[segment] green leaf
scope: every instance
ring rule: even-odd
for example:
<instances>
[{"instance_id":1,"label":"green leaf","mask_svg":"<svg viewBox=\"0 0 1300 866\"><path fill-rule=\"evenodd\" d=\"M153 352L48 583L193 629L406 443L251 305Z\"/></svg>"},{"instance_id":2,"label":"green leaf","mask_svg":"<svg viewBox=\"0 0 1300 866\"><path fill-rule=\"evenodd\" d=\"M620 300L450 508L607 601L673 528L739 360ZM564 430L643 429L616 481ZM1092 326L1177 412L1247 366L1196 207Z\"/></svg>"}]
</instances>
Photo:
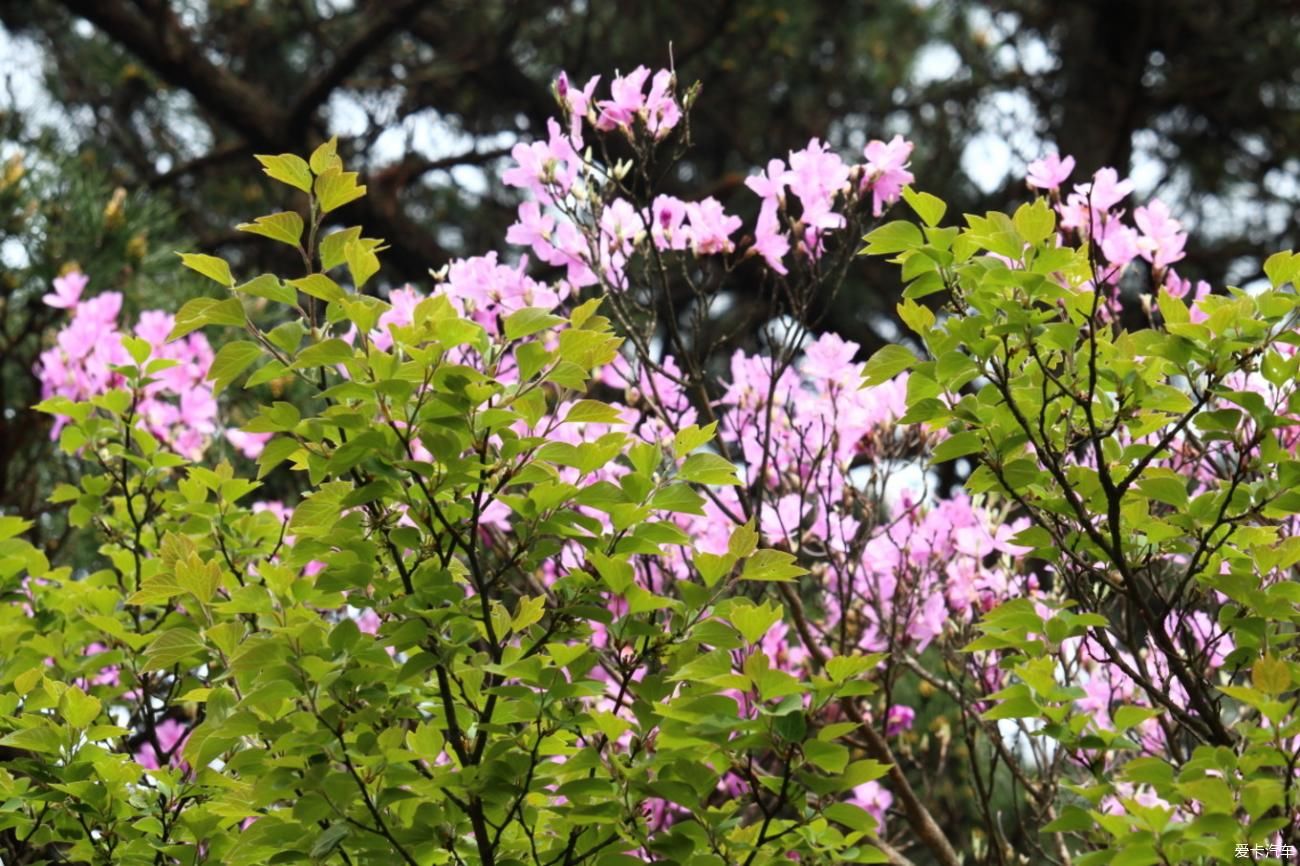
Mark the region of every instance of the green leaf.
<instances>
[{"instance_id":1,"label":"green leaf","mask_svg":"<svg viewBox=\"0 0 1300 866\"><path fill-rule=\"evenodd\" d=\"M1184 324L1190 322L1190 314L1187 304L1181 299L1173 297L1165 288L1161 286L1157 298L1157 305L1166 324Z\"/></svg>"},{"instance_id":2,"label":"green leaf","mask_svg":"<svg viewBox=\"0 0 1300 866\"><path fill-rule=\"evenodd\" d=\"M874 780L882 778L888 774L891 765L871 759L857 760L848 766L841 777L840 783L843 789L850 789Z\"/></svg>"},{"instance_id":3,"label":"green leaf","mask_svg":"<svg viewBox=\"0 0 1300 866\"><path fill-rule=\"evenodd\" d=\"M283 323L274 328L267 335L267 339L275 346L288 354L296 352L305 333L305 329L301 320L295 319Z\"/></svg>"},{"instance_id":4,"label":"green leaf","mask_svg":"<svg viewBox=\"0 0 1300 866\"><path fill-rule=\"evenodd\" d=\"M205 651L205 645L196 631L183 627L177 627L161 633L149 646L144 655L143 672L164 670L190 657L199 655Z\"/></svg>"},{"instance_id":5,"label":"green leaf","mask_svg":"<svg viewBox=\"0 0 1300 866\"><path fill-rule=\"evenodd\" d=\"M826 808L823 813L826 818L858 832L873 834L879 832L879 825L876 818L860 806L846 802L835 802Z\"/></svg>"},{"instance_id":6,"label":"green leaf","mask_svg":"<svg viewBox=\"0 0 1300 866\"><path fill-rule=\"evenodd\" d=\"M979 718L990 721L1004 719L1037 717L1041 711L1034 699L1027 692L1012 697L999 703L994 707L982 714Z\"/></svg>"},{"instance_id":7,"label":"green leaf","mask_svg":"<svg viewBox=\"0 0 1300 866\"><path fill-rule=\"evenodd\" d=\"M1052 235L1055 230L1056 218L1046 199L1040 197L1032 203L1021 205L1014 214L1013 221L1016 230L1026 242L1032 245L1038 245Z\"/></svg>"},{"instance_id":8,"label":"green leaf","mask_svg":"<svg viewBox=\"0 0 1300 866\"><path fill-rule=\"evenodd\" d=\"M322 239L319 244L319 253L322 269L328 271L346 262L345 250L349 242L358 240L361 236L361 227L355 226L333 232Z\"/></svg>"},{"instance_id":9,"label":"green leaf","mask_svg":"<svg viewBox=\"0 0 1300 866\"><path fill-rule=\"evenodd\" d=\"M288 367L277 359L273 359L257 369L245 382L243 386L245 390L279 379L288 371Z\"/></svg>"},{"instance_id":10,"label":"green leaf","mask_svg":"<svg viewBox=\"0 0 1300 866\"><path fill-rule=\"evenodd\" d=\"M850 756L848 748L837 743L825 742L818 740L810 740L803 743L802 748L807 759L819 768L828 773L837 774L842 772L848 764Z\"/></svg>"},{"instance_id":11,"label":"green leaf","mask_svg":"<svg viewBox=\"0 0 1300 866\"><path fill-rule=\"evenodd\" d=\"M224 260L210 255L189 253L178 253L184 266L201 274L227 288L233 287L234 282L229 265Z\"/></svg>"},{"instance_id":12,"label":"green leaf","mask_svg":"<svg viewBox=\"0 0 1300 866\"><path fill-rule=\"evenodd\" d=\"M341 515L343 497L351 490L351 485L343 482L331 482L320 487L315 494L301 501L295 509L287 529L292 533L301 534L322 535L337 523Z\"/></svg>"},{"instance_id":13,"label":"green leaf","mask_svg":"<svg viewBox=\"0 0 1300 866\"><path fill-rule=\"evenodd\" d=\"M142 365L149 356L151 349L151 345L147 341L140 338L129 336L122 336L122 344L136 365Z\"/></svg>"},{"instance_id":14,"label":"green leaf","mask_svg":"<svg viewBox=\"0 0 1300 866\"><path fill-rule=\"evenodd\" d=\"M937 271L931 271L923 274L908 284L902 295L904 299L909 300L920 298L943 291L947 286L941 274Z\"/></svg>"},{"instance_id":15,"label":"green leaf","mask_svg":"<svg viewBox=\"0 0 1300 866\"><path fill-rule=\"evenodd\" d=\"M700 494L686 484L682 483L674 483L666 486L653 495L649 504L652 509L677 513L700 515L704 513L703 509L704 501Z\"/></svg>"},{"instance_id":16,"label":"green leaf","mask_svg":"<svg viewBox=\"0 0 1300 866\"><path fill-rule=\"evenodd\" d=\"M65 745L65 737L60 736L60 731L47 723L39 726L15 731L0 739L0 746L7 746L30 752L50 754L57 754Z\"/></svg>"},{"instance_id":17,"label":"green leaf","mask_svg":"<svg viewBox=\"0 0 1300 866\"><path fill-rule=\"evenodd\" d=\"M542 619L546 608L546 596L526 597L521 596L518 601L515 612L511 620L511 627L513 631L520 632Z\"/></svg>"},{"instance_id":18,"label":"green leaf","mask_svg":"<svg viewBox=\"0 0 1300 866\"><path fill-rule=\"evenodd\" d=\"M312 172L319 175L329 171L342 169L342 162L337 153L337 135L332 137L315 148L309 158L309 166Z\"/></svg>"},{"instance_id":19,"label":"green leaf","mask_svg":"<svg viewBox=\"0 0 1300 866\"><path fill-rule=\"evenodd\" d=\"M259 480L299 449L301 445L297 440L287 437L277 437L267 442L257 460L259 471L257 476Z\"/></svg>"},{"instance_id":20,"label":"green leaf","mask_svg":"<svg viewBox=\"0 0 1300 866\"><path fill-rule=\"evenodd\" d=\"M706 586L713 587L723 577L730 573L736 562L736 558L729 555L718 555L700 552L695 555L693 562Z\"/></svg>"},{"instance_id":21,"label":"green leaf","mask_svg":"<svg viewBox=\"0 0 1300 866\"><path fill-rule=\"evenodd\" d=\"M380 242L372 242L368 239L349 240L344 246L344 257L356 288L359 292L369 279L380 270L380 266L376 251Z\"/></svg>"},{"instance_id":22,"label":"green leaf","mask_svg":"<svg viewBox=\"0 0 1300 866\"><path fill-rule=\"evenodd\" d=\"M1290 251L1280 251L1270 256L1263 265L1263 270L1273 287L1279 287L1289 282L1294 283L1300 270L1300 256Z\"/></svg>"},{"instance_id":23,"label":"green leaf","mask_svg":"<svg viewBox=\"0 0 1300 866\"><path fill-rule=\"evenodd\" d=\"M623 559L609 557L598 551L592 551L589 555L590 561L595 567L603 582L614 592L621 595L625 593L634 583L634 572L631 563Z\"/></svg>"},{"instance_id":24,"label":"green leaf","mask_svg":"<svg viewBox=\"0 0 1300 866\"><path fill-rule=\"evenodd\" d=\"M565 319L540 308L526 307L509 314L504 320L504 331L506 339L512 341L520 339L564 323Z\"/></svg>"},{"instance_id":25,"label":"green leaf","mask_svg":"<svg viewBox=\"0 0 1300 866\"><path fill-rule=\"evenodd\" d=\"M357 184L357 173L331 169L317 176L313 188L322 213L328 213L366 194L366 186Z\"/></svg>"},{"instance_id":26,"label":"green leaf","mask_svg":"<svg viewBox=\"0 0 1300 866\"><path fill-rule=\"evenodd\" d=\"M972 431L964 431L948 437L934 449L932 459L933 463L940 463L983 451L983 444L979 435Z\"/></svg>"},{"instance_id":27,"label":"green leaf","mask_svg":"<svg viewBox=\"0 0 1300 866\"><path fill-rule=\"evenodd\" d=\"M933 311L928 307L918 304L910 298L905 298L897 307L897 311L901 320L914 332L922 336L932 329L936 321L936 317Z\"/></svg>"},{"instance_id":28,"label":"green leaf","mask_svg":"<svg viewBox=\"0 0 1300 866\"><path fill-rule=\"evenodd\" d=\"M1265 655L1258 659L1252 668L1251 675L1253 685L1262 692L1271 696L1279 695L1285 692L1291 687L1292 679L1290 668L1287 662L1282 659L1269 655Z\"/></svg>"},{"instance_id":29,"label":"green leaf","mask_svg":"<svg viewBox=\"0 0 1300 866\"><path fill-rule=\"evenodd\" d=\"M914 249L924 244L924 239L919 228L911 222L900 220L887 223L870 232L864 239L867 245L863 251L867 255L888 255Z\"/></svg>"},{"instance_id":30,"label":"green leaf","mask_svg":"<svg viewBox=\"0 0 1300 866\"><path fill-rule=\"evenodd\" d=\"M7 540L27 531L33 524L31 521L22 519L16 516L0 515L0 540Z\"/></svg>"},{"instance_id":31,"label":"green leaf","mask_svg":"<svg viewBox=\"0 0 1300 866\"><path fill-rule=\"evenodd\" d=\"M566 414L563 423L590 423L613 424L621 423L622 419L618 410L607 404L599 401L583 399L576 402Z\"/></svg>"},{"instance_id":32,"label":"green leaf","mask_svg":"<svg viewBox=\"0 0 1300 866\"><path fill-rule=\"evenodd\" d=\"M754 527L754 523L752 519L745 524L736 526L733 530L728 543L728 552L731 556L741 559L750 555L756 550L759 539L759 534Z\"/></svg>"},{"instance_id":33,"label":"green leaf","mask_svg":"<svg viewBox=\"0 0 1300 866\"><path fill-rule=\"evenodd\" d=\"M928 226L936 226L942 219L946 211L947 205L939 198L929 193L914 190L911 186L903 188L902 196L924 223Z\"/></svg>"},{"instance_id":34,"label":"green leaf","mask_svg":"<svg viewBox=\"0 0 1300 866\"><path fill-rule=\"evenodd\" d=\"M320 833L316 838L309 852L310 858L323 859L330 855L348 835L350 831L348 824L340 821L332 824Z\"/></svg>"},{"instance_id":35,"label":"green leaf","mask_svg":"<svg viewBox=\"0 0 1300 866\"><path fill-rule=\"evenodd\" d=\"M825 667L826 673L834 682L845 682L858 677L878 665L883 657L879 654L836 656L828 660Z\"/></svg>"},{"instance_id":36,"label":"green leaf","mask_svg":"<svg viewBox=\"0 0 1300 866\"><path fill-rule=\"evenodd\" d=\"M1138 489L1145 495L1151 499L1180 508L1186 508L1189 502L1187 487L1187 479L1177 476L1155 476L1141 479L1137 484Z\"/></svg>"},{"instance_id":37,"label":"green leaf","mask_svg":"<svg viewBox=\"0 0 1300 866\"><path fill-rule=\"evenodd\" d=\"M256 297L265 298L290 305L297 304L297 294L294 289L286 285L278 278L270 274L262 274L247 282L234 287L236 292Z\"/></svg>"},{"instance_id":38,"label":"green leaf","mask_svg":"<svg viewBox=\"0 0 1300 866\"><path fill-rule=\"evenodd\" d=\"M864 366L862 387L872 387L883 383L916 364L919 360L908 348L895 344L888 344L876 352Z\"/></svg>"},{"instance_id":39,"label":"green leaf","mask_svg":"<svg viewBox=\"0 0 1300 866\"><path fill-rule=\"evenodd\" d=\"M98 698L88 695L77 686L73 685L65 691L60 701L62 715L66 722L74 728L81 729L85 728L98 717L101 709L101 703Z\"/></svg>"},{"instance_id":40,"label":"green leaf","mask_svg":"<svg viewBox=\"0 0 1300 866\"><path fill-rule=\"evenodd\" d=\"M735 467L727 460L715 454L704 452L689 455L683 463L678 473L678 478L685 481L709 485L737 485L741 483Z\"/></svg>"},{"instance_id":41,"label":"green leaf","mask_svg":"<svg viewBox=\"0 0 1300 866\"><path fill-rule=\"evenodd\" d=\"M1149 719L1160 716L1160 710L1144 707L1126 705L1117 709L1113 717L1114 727L1117 732L1123 732Z\"/></svg>"},{"instance_id":42,"label":"green leaf","mask_svg":"<svg viewBox=\"0 0 1300 866\"><path fill-rule=\"evenodd\" d=\"M331 338L307 347L297 357L292 365L292 369L301 369L314 367L329 366L346 362L353 359L355 351L352 347L342 340L337 338Z\"/></svg>"},{"instance_id":43,"label":"green leaf","mask_svg":"<svg viewBox=\"0 0 1300 866\"><path fill-rule=\"evenodd\" d=\"M265 174L276 180L296 188L304 192L310 193L312 188L312 180L310 168L307 162L297 155L291 154L281 154L279 155L255 155L256 159L262 164Z\"/></svg>"},{"instance_id":44,"label":"green leaf","mask_svg":"<svg viewBox=\"0 0 1300 866\"><path fill-rule=\"evenodd\" d=\"M329 302L341 300L346 294L342 288L333 280L322 274L312 274L305 277L287 281L289 285L310 296Z\"/></svg>"},{"instance_id":45,"label":"green leaf","mask_svg":"<svg viewBox=\"0 0 1300 866\"><path fill-rule=\"evenodd\" d=\"M414 730L406 732L406 745L414 752L427 760L433 761L442 754L445 744L444 737L435 725L421 722Z\"/></svg>"},{"instance_id":46,"label":"green leaf","mask_svg":"<svg viewBox=\"0 0 1300 866\"><path fill-rule=\"evenodd\" d=\"M674 436L673 444L674 456L679 459L712 440L717 429L717 422L713 422L702 428L697 425L693 424L677 432Z\"/></svg>"},{"instance_id":47,"label":"green leaf","mask_svg":"<svg viewBox=\"0 0 1300 866\"><path fill-rule=\"evenodd\" d=\"M1054 833L1061 832L1075 832L1093 829L1094 824L1093 820L1086 810L1074 805L1067 805L1062 808L1059 817L1043 827L1041 831Z\"/></svg>"},{"instance_id":48,"label":"green leaf","mask_svg":"<svg viewBox=\"0 0 1300 866\"><path fill-rule=\"evenodd\" d=\"M757 644L784 615L783 607L775 603L765 603L761 606L749 603L744 605L738 604L729 611L728 618L730 622L748 643Z\"/></svg>"},{"instance_id":49,"label":"green leaf","mask_svg":"<svg viewBox=\"0 0 1300 866\"><path fill-rule=\"evenodd\" d=\"M728 651L719 649L699 655L684 665L671 675L668 679L676 681L704 681L718 677L726 677L733 673L733 661L731 655Z\"/></svg>"},{"instance_id":50,"label":"green leaf","mask_svg":"<svg viewBox=\"0 0 1300 866\"><path fill-rule=\"evenodd\" d=\"M187 302L176 315L173 329L168 337L168 341L177 339L209 324L242 326L246 323L243 306L238 298L228 298L221 300L205 297L200 297Z\"/></svg>"},{"instance_id":51,"label":"green leaf","mask_svg":"<svg viewBox=\"0 0 1300 866\"><path fill-rule=\"evenodd\" d=\"M296 212L286 211L256 218L253 223L244 223L236 226L237 230L259 235L295 247L299 246L304 228L303 218Z\"/></svg>"},{"instance_id":52,"label":"green leaf","mask_svg":"<svg viewBox=\"0 0 1300 866\"><path fill-rule=\"evenodd\" d=\"M1257 779L1246 784L1241 790L1241 801L1248 814L1253 818L1257 818L1276 806L1282 803L1285 798L1285 793L1281 782L1275 779Z\"/></svg>"},{"instance_id":53,"label":"green leaf","mask_svg":"<svg viewBox=\"0 0 1300 866\"><path fill-rule=\"evenodd\" d=\"M743 580L786 582L808 573L807 570L795 564L795 556L788 552L769 549L764 549L756 552L745 561L741 576Z\"/></svg>"},{"instance_id":54,"label":"green leaf","mask_svg":"<svg viewBox=\"0 0 1300 866\"><path fill-rule=\"evenodd\" d=\"M233 341L223 345L218 351L210 367L208 378L212 383L214 396L219 394L262 355L263 350L257 344L247 341Z\"/></svg>"}]
</instances>

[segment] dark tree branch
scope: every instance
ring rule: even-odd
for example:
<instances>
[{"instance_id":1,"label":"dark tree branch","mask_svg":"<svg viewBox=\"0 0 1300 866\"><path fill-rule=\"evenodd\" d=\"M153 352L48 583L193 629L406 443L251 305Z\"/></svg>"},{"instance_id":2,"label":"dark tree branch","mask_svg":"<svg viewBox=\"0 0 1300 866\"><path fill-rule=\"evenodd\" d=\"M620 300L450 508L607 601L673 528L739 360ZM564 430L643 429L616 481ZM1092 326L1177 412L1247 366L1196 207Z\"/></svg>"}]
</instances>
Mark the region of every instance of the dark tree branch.
<instances>
[{"instance_id":1,"label":"dark tree branch","mask_svg":"<svg viewBox=\"0 0 1300 866\"><path fill-rule=\"evenodd\" d=\"M318 74L303 88L287 112L289 129L301 127L319 107L327 101L333 92L347 81L385 40L409 24L413 17L429 4L429 0L394 0L390 2L372 4L369 11L377 10L367 26L354 36L339 52L332 65Z\"/></svg>"},{"instance_id":2,"label":"dark tree branch","mask_svg":"<svg viewBox=\"0 0 1300 866\"><path fill-rule=\"evenodd\" d=\"M151 17L143 16L121 0L59 0L69 12L84 18L151 67L165 81L192 94L198 103L257 147L283 147L290 139L286 116L269 93L210 62L203 51L165 3L158 3Z\"/></svg>"}]
</instances>

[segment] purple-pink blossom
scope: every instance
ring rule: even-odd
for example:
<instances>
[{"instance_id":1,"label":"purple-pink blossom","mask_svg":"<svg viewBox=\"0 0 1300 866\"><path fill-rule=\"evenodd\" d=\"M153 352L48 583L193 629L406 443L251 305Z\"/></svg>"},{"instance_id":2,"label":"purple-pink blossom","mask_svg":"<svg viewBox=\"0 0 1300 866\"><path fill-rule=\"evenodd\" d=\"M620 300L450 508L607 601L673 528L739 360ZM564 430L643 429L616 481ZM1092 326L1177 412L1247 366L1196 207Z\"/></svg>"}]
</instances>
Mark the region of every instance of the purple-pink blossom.
<instances>
[{"instance_id":1,"label":"purple-pink blossom","mask_svg":"<svg viewBox=\"0 0 1300 866\"><path fill-rule=\"evenodd\" d=\"M1059 154L1053 153L1029 164L1026 179L1030 187L1043 190L1056 190L1067 180L1074 169L1076 164L1074 157L1068 155L1062 158Z\"/></svg>"},{"instance_id":2,"label":"purple-pink blossom","mask_svg":"<svg viewBox=\"0 0 1300 866\"><path fill-rule=\"evenodd\" d=\"M873 198L873 215L880 216L887 205L897 201L904 187L913 182L914 176L908 169L909 161L914 145L899 135L895 135L888 143L876 139L868 143L863 151L866 161L863 185L871 190Z\"/></svg>"}]
</instances>

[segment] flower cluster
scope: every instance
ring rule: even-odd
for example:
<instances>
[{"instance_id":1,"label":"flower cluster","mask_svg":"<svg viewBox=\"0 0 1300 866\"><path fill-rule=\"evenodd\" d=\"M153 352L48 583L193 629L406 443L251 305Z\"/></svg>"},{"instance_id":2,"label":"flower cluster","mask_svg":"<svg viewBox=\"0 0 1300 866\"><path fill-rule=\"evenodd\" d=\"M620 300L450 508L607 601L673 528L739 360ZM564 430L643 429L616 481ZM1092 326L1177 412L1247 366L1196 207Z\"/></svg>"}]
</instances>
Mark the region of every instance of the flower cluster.
<instances>
[{"instance_id":1,"label":"flower cluster","mask_svg":"<svg viewBox=\"0 0 1300 866\"><path fill-rule=\"evenodd\" d=\"M511 153L516 163L503 174L504 183L526 190L532 197L522 203L506 240L529 248L540 262L565 269L565 284L575 290L598 284L609 290L622 291L629 287L627 268L637 254L688 252L697 257L734 254L743 221L712 197L689 202L670 195L658 195L644 208L628 200L622 182L628 165L605 166L586 156L590 136L616 130L636 146L652 146L676 128L682 111L669 70L655 72L648 94L644 88L652 73L643 67L612 81L610 99L595 99L599 76L577 90L562 74L556 86L568 125L550 120L547 140L517 145ZM758 257L777 274L788 275L787 257L793 250L810 262L820 257L826 236L846 226L846 214L870 197L872 214L879 216L914 178L907 168L913 145L897 135L888 142L873 140L864 148L864 163L850 165L818 138L783 159L772 159L764 170L745 181L761 202L754 228L741 255Z\"/></svg>"},{"instance_id":2,"label":"flower cluster","mask_svg":"<svg viewBox=\"0 0 1300 866\"><path fill-rule=\"evenodd\" d=\"M1139 259L1145 261L1151 270L1153 284L1163 287L1172 297L1197 300L1209 294L1209 285L1200 281L1193 292L1189 281L1182 279L1171 266L1183 259L1187 235L1179 221L1173 217L1167 205L1158 198L1133 209L1132 225L1124 221L1125 211L1117 206L1134 191L1133 180L1120 178L1115 168L1103 167L1087 182L1075 185L1072 192L1062 200L1061 187L1073 172L1075 165L1074 157L1051 154L1029 164L1027 179L1029 187L1047 192L1056 204L1061 228L1073 232L1098 251L1102 260L1097 269L1097 280L1109 289L1108 303L1113 313L1118 311L1118 285L1129 265Z\"/></svg>"},{"instance_id":3,"label":"flower cluster","mask_svg":"<svg viewBox=\"0 0 1300 866\"><path fill-rule=\"evenodd\" d=\"M122 338L130 335L147 342L152 359L164 361L151 376L153 381L144 387L135 410L140 425L174 450L194 460L201 456L217 429L217 404L206 378L213 359L213 352L204 335L196 333L175 341L167 342L175 317L157 310L143 311L131 332L120 331L118 322L123 300L119 292L103 292L89 299L81 297L90 279L76 270L55 279L54 292L43 298L48 305L69 311L71 318L56 336L54 345L41 354L36 370L44 398L62 397L81 402L123 385L125 381L116 368L133 363ZM56 420L55 436L67 419Z\"/></svg>"}]
</instances>

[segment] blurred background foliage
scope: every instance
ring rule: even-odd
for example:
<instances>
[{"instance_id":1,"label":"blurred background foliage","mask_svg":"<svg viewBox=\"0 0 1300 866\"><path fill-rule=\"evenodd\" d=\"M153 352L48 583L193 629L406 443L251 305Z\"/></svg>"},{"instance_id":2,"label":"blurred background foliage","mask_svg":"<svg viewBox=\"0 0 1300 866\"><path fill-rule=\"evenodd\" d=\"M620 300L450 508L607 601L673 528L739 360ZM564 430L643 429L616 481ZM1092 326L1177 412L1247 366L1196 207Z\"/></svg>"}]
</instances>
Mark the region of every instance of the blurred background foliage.
<instances>
[{"instance_id":1,"label":"blurred background foliage","mask_svg":"<svg viewBox=\"0 0 1300 866\"><path fill-rule=\"evenodd\" d=\"M39 301L57 274L76 266L92 277L89 291L122 290L127 314L153 306L173 310L202 287L181 273L172 252L191 249L225 256L246 277L262 270L295 273L296 255L232 229L248 216L289 205L250 160L254 152L305 152L335 133L347 165L364 166L369 192L346 216L393 246L385 259L384 285L431 284L428 273L455 257L500 249L518 198L496 179L513 143L542 134L554 108L550 82L561 68L577 80L637 66L675 66L681 82L703 81L691 131L694 146L669 182L683 199L715 195L733 211L752 218L758 202L742 188L746 173L818 136L847 151L900 132L913 140L917 184L950 202L950 214L1000 209L1024 196L1023 166L1058 145L1080 161L1074 182L1105 164L1135 176L1138 200L1161 196L1194 235L1179 273L1220 286L1250 283L1268 252L1296 244L1300 167L1300 4L1283 0L736 0L445 0L0 0L0 511L38 518L38 541L60 561L89 561L89 552L43 504L63 471L46 420L27 410L40 396L31 368L63 316ZM912 745L917 762L937 769L916 781L953 827L978 825L962 754L970 746L940 694L925 700ZM844 290L815 313L867 354L901 333L893 314L899 290L895 269L861 261ZM718 314L732 320L706 348L719 371L736 348L755 349L775 311L741 267Z\"/></svg>"}]
</instances>

